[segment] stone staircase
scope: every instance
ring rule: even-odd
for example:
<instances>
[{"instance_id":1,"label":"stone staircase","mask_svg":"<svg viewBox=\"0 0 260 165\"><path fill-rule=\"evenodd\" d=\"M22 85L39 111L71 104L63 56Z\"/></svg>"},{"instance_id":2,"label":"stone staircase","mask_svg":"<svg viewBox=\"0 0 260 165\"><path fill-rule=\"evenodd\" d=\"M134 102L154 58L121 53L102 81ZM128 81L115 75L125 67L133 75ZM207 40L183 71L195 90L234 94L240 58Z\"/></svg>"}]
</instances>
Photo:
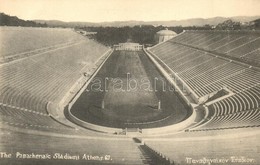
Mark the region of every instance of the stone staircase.
<instances>
[{"instance_id":1,"label":"stone staircase","mask_svg":"<svg viewBox=\"0 0 260 165\"><path fill-rule=\"evenodd\" d=\"M137 138L133 138L133 140L137 146L140 151L140 159L141 159L143 164L146 165L170 165L170 162L165 161L159 156L161 155L157 155L153 152L138 139Z\"/></svg>"}]
</instances>

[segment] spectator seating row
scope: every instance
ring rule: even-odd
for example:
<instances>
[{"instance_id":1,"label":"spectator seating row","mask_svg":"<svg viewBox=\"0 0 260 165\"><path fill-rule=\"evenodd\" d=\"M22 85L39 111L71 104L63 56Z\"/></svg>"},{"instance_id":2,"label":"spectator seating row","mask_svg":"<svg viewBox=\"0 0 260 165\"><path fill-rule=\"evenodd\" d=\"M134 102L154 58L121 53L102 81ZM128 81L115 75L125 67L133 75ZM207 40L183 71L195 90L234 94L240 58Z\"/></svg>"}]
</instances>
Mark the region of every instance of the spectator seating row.
<instances>
[{"instance_id":1,"label":"spectator seating row","mask_svg":"<svg viewBox=\"0 0 260 165\"><path fill-rule=\"evenodd\" d=\"M225 160L227 164L238 164L242 162L246 164L255 165L259 164L260 159L258 149L259 151L259 143L257 143L259 138L259 130L257 135L257 129L249 128L246 129L242 128L238 130L232 130L224 131L226 130L210 131L192 132L188 132L171 135L166 138L152 138L148 137L142 139L146 146L158 152L165 157L169 158L171 162L174 162L174 164L188 165L189 164L223 164ZM246 130L248 129L253 129L247 132ZM256 135L252 135L254 131Z\"/></svg>"},{"instance_id":2,"label":"spectator seating row","mask_svg":"<svg viewBox=\"0 0 260 165\"><path fill-rule=\"evenodd\" d=\"M254 126L260 126L260 110L259 106L260 102L260 85L247 89L232 96L215 103L210 105L209 107L209 111L213 111L214 115L209 119L209 123L201 127L195 128L195 130L216 129L235 127Z\"/></svg>"},{"instance_id":3,"label":"spectator seating row","mask_svg":"<svg viewBox=\"0 0 260 165\"><path fill-rule=\"evenodd\" d=\"M71 137L67 136L50 136L30 134L26 134L17 132L13 132L9 134L1 130L1 139L0 148L6 152L11 153L15 155L16 152L30 154L32 153L37 154L47 154L51 155L52 159L21 159L13 157L10 159L0 159L0 164L63 164L67 165L72 164L127 164L131 165L136 164L142 164L145 159L143 155L131 138L117 137L110 138L108 137L92 137L74 136L73 133ZM71 160L72 156L78 156L78 160ZM57 158L58 154L60 155L59 159Z\"/></svg>"},{"instance_id":4,"label":"spectator seating row","mask_svg":"<svg viewBox=\"0 0 260 165\"><path fill-rule=\"evenodd\" d=\"M25 44L17 43L18 44L24 45L25 49L19 49L19 51L27 51L27 49L34 49L39 47L43 47L48 38L52 44L64 42L64 37L71 42L73 39L73 44L70 44L51 51L40 52L42 54L27 57L10 63L0 64L0 104L1 122L5 122L6 124L15 123L19 125L40 126L43 128L58 128L63 126L51 118L46 111L47 103L50 102L57 104L77 81L85 73L91 74L97 66L95 64L102 55L110 49L93 41L83 37L72 30L62 29L30 28L29 29L25 28L17 30L16 28L4 31L3 35L6 35L5 32L15 35L21 34L17 42L22 38L28 36L28 40ZM7 52L9 47L3 47L7 50L1 50ZM33 35L27 35L31 31ZM42 39L41 43L37 42ZM13 43L15 48L17 45Z\"/></svg>"},{"instance_id":5,"label":"spectator seating row","mask_svg":"<svg viewBox=\"0 0 260 165\"><path fill-rule=\"evenodd\" d=\"M72 29L50 28L43 28L21 27L0 27L1 42L0 49L0 57L4 57L13 56L23 53L37 53L42 50L46 50L49 48L65 45L69 43L73 43L82 40L84 40L84 37L75 33Z\"/></svg>"},{"instance_id":6,"label":"spectator seating row","mask_svg":"<svg viewBox=\"0 0 260 165\"><path fill-rule=\"evenodd\" d=\"M221 48L231 52L235 51L233 43L240 43L248 42L253 43L258 41L258 33L251 33L247 32L243 33L225 32L212 32L204 31L200 32L192 31L183 33L176 37L161 44L154 46L149 50L165 63L173 72L169 74L179 75L177 76L182 79L199 98L207 96L212 93L225 88L229 89L234 95L218 101L209 106L209 116L207 124L203 124L203 128L199 127L197 129L207 129L222 127L220 123L223 123L223 129L226 122L226 127L259 126L259 95L260 73L259 69L251 66L242 64L233 59L224 58L213 52L216 51L222 51L222 49L216 49L223 44L227 44ZM214 126L210 126L211 121L215 123ZM213 51L205 51L205 47ZM230 42L225 43L226 39ZM220 44L218 47L216 41ZM195 47L203 48L202 50ZM229 49L227 49L227 45L229 45ZM252 53L255 52L252 48ZM248 119L245 122L244 119Z\"/></svg>"},{"instance_id":7,"label":"spectator seating row","mask_svg":"<svg viewBox=\"0 0 260 165\"><path fill-rule=\"evenodd\" d=\"M227 55L232 57L241 58L247 61L248 60L255 60L259 63L260 58L259 53L257 56L257 52L259 52L260 44L260 34L259 32L247 31L187 31L182 34L178 36L171 40L173 42L179 43L211 51Z\"/></svg>"},{"instance_id":8,"label":"spectator seating row","mask_svg":"<svg viewBox=\"0 0 260 165\"><path fill-rule=\"evenodd\" d=\"M213 54L194 49L186 46L179 45L174 43L167 42L165 43L168 47L165 51L164 43L158 46L151 49L151 51L155 54L168 66L182 79L186 82L193 91L200 97L205 96L205 95L218 90L224 87L229 87L232 91L236 92L252 86L260 81L260 72L248 66L241 65L231 60L223 59ZM172 47L168 46L172 43Z\"/></svg>"}]
</instances>

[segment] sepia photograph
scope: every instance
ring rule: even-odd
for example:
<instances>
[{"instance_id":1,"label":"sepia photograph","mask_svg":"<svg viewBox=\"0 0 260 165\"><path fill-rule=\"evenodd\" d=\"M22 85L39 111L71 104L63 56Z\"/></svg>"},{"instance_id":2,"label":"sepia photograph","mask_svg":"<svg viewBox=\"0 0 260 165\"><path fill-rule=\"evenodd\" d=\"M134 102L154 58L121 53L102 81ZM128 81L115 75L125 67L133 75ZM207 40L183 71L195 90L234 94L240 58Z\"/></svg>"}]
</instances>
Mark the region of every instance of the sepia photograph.
<instances>
[{"instance_id":1,"label":"sepia photograph","mask_svg":"<svg viewBox=\"0 0 260 165\"><path fill-rule=\"evenodd\" d=\"M260 165L260 0L0 0L0 165L170 165Z\"/></svg>"}]
</instances>

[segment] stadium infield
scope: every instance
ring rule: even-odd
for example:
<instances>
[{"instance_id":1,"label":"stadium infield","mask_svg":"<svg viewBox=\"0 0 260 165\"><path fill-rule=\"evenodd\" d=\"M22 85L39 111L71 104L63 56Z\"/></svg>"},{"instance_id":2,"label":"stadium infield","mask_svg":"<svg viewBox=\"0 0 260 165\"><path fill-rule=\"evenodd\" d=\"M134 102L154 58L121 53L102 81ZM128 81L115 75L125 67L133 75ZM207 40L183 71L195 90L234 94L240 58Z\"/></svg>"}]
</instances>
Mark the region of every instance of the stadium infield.
<instances>
[{"instance_id":1,"label":"stadium infield","mask_svg":"<svg viewBox=\"0 0 260 165\"><path fill-rule=\"evenodd\" d=\"M174 89L161 74L149 59L143 51L114 51L88 86L86 90L79 98L71 108L71 113L79 119L90 123L108 127L123 128L150 128L164 126L177 123L182 121L190 115L190 111L189 109L174 90Z\"/></svg>"}]
</instances>

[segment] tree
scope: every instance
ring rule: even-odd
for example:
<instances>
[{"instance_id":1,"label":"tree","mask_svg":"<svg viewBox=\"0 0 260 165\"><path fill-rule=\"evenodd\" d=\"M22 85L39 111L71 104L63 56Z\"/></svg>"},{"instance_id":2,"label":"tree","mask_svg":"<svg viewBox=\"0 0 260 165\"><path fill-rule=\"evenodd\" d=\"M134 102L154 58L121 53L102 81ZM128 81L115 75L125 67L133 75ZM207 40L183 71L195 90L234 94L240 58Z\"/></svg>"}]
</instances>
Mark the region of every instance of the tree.
<instances>
[{"instance_id":1,"label":"tree","mask_svg":"<svg viewBox=\"0 0 260 165\"><path fill-rule=\"evenodd\" d=\"M240 30L241 28L241 24L242 23L233 21L230 19L227 20L222 23L219 23L216 27L217 30Z\"/></svg>"}]
</instances>

